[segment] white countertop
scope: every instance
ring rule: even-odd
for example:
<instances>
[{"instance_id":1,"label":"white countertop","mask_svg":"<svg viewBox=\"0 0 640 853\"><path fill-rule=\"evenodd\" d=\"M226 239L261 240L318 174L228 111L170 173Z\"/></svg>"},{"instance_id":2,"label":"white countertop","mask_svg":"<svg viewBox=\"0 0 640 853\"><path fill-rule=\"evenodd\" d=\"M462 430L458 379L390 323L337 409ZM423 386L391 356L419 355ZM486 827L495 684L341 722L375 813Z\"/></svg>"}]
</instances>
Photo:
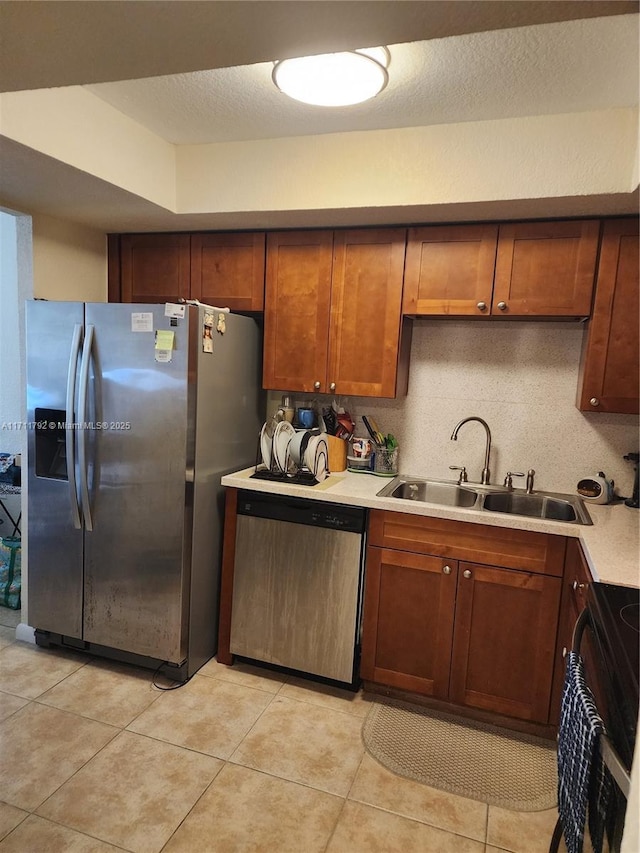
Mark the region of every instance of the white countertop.
<instances>
[{"instance_id":1,"label":"white countertop","mask_svg":"<svg viewBox=\"0 0 640 853\"><path fill-rule=\"evenodd\" d=\"M565 523L456 507L449 507L425 502L380 497L376 495L390 480L369 474L346 472L332 474L321 484L314 486L297 485L250 478L255 469L251 467L222 477L222 485L230 487L337 503L469 522L514 529L528 530L578 538L581 542L595 581L640 587L640 557L639 550L640 510L628 508L624 504L598 505L588 504L587 509L593 521L592 526Z\"/></svg>"}]
</instances>

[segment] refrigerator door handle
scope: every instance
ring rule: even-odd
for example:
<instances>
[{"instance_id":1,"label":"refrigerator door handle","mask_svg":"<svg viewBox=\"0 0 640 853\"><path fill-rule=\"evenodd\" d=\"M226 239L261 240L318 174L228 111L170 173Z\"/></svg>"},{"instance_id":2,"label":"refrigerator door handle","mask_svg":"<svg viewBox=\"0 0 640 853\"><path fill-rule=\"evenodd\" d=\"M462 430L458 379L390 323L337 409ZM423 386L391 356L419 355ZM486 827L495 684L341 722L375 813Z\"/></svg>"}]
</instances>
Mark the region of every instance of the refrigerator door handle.
<instances>
[{"instance_id":1,"label":"refrigerator door handle","mask_svg":"<svg viewBox=\"0 0 640 853\"><path fill-rule=\"evenodd\" d=\"M81 526L80 508L78 500L75 461L74 410L77 366L82 336L82 324L75 324L73 335L68 369L66 403L66 419L65 430L67 470L73 527L80 530Z\"/></svg>"},{"instance_id":2,"label":"refrigerator door handle","mask_svg":"<svg viewBox=\"0 0 640 853\"><path fill-rule=\"evenodd\" d=\"M83 347L80 370L80 383L78 409L78 417L80 422L79 429L78 458L80 478L80 490L85 526L85 530L92 531L93 527L88 484L88 474L86 441L87 429L86 425L89 372L95 327L88 323Z\"/></svg>"}]
</instances>

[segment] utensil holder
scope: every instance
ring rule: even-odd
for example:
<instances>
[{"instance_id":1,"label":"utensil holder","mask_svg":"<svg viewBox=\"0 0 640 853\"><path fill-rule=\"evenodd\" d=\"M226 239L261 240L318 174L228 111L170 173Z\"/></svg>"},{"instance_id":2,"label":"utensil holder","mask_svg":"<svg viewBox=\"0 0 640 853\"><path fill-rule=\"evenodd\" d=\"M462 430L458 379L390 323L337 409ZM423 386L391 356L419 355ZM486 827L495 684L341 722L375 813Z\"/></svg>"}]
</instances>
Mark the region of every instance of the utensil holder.
<instances>
[{"instance_id":1,"label":"utensil holder","mask_svg":"<svg viewBox=\"0 0 640 853\"><path fill-rule=\"evenodd\" d=\"M327 442L328 452L328 466L330 472L337 472L344 471L347 467L347 442L334 436L326 434L325 438Z\"/></svg>"},{"instance_id":2,"label":"utensil holder","mask_svg":"<svg viewBox=\"0 0 640 853\"><path fill-rule=\"evenodd\" d=\"M391 449L377 447L375 450L374 461L374 466L373 473L380 476L395 477L398 473L399 447Z\"/></svg>"}]
</instances>

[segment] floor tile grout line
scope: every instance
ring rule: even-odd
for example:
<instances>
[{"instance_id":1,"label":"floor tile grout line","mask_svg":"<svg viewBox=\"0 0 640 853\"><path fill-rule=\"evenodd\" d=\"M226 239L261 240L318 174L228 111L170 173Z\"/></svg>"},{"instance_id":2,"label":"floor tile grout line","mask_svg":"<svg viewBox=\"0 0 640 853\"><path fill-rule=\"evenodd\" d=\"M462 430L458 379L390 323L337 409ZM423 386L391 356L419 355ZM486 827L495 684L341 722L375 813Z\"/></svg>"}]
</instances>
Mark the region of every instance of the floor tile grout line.
<instances>
[{"instance_id":1,"label":"floor tile grout line","mask_svg":"<svg viewBox=\"0 0 640 853\"><path fill-rule=\"evenodd\" d=\"M103 844L107 844L124 853L136 853L130 847L124 847L119 844L109 841L87 832L76 828L60 821L47 816L40 815L32 811L29 815L25 816L24 820L25 820L32 816L51 823L95 841L97 841ZM16 826L12 832L17 828Z\"/></svg>"},{"instance_id":2,"label":"floor tile grout line","mask_svg":"<svg viewBox=\"0 0 640 853\"><path fill-rule=\"evenodd\" d=\"M45 817L42 815L37 815L37 811L66 784L72 779L90 762L98 755L120 734L121 730L118 729L112 737L104 744L91 756L82 763L75 771L40 802L34 809L30 810L32 814L35 814L40 817Z\"/></svg>"},{"instance_id":3,"label":"floor tile grout line","mask_svg":"<svg viewBox=\"0 0 640 853\"><path fill-rule=\"evenodd\" d=\"M169 836L156 853L161 853L171 841L180 828L193 812L197 805L206 794L214 783L226 765L228 763L223 759L218 759L223 762L218 769L214 776L206 786L202 792L197 798L174 830Z\"/></svg>"}]
</instances>

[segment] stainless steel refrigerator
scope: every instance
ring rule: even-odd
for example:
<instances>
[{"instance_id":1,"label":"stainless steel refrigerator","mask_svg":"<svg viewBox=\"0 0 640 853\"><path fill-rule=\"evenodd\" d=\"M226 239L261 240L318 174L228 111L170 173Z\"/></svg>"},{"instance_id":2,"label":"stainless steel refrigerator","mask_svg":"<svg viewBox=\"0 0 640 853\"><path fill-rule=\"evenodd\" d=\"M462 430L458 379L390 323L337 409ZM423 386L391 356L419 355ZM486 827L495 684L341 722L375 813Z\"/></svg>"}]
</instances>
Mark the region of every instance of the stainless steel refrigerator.
<instances>
[{"instance_id":1,"label":"stainless steel refrigerator","mask_svg":"<svg viewBox=\"0 0 640 853\"><path fill-rule=\"evenodd\" d=\"M216 652L223 498L220 476L253 463L263 411L260 329L252 318L209 311L203 306L146 305L34 301L27 304L28 492L28 620L40 645L57 644L159 669L179 682L190 676Z\"/></svg>"}]
</instances>

